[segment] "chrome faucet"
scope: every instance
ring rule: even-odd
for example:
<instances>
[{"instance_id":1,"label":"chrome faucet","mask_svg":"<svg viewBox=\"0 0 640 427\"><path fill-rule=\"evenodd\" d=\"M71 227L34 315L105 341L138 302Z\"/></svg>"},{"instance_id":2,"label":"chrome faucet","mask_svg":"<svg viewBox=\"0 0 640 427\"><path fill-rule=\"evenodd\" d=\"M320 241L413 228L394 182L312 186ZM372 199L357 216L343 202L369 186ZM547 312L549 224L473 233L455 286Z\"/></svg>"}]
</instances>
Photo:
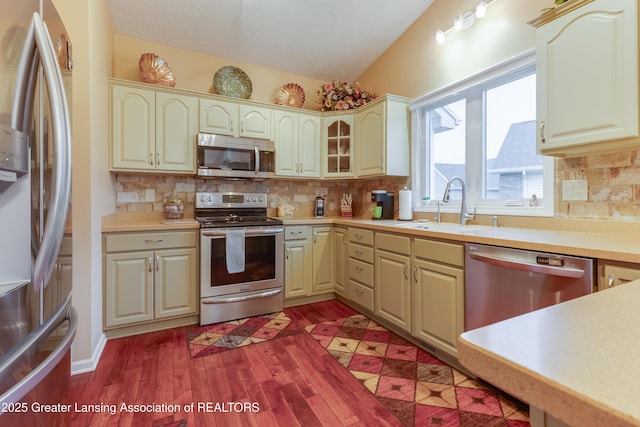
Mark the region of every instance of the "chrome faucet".
<instances>
[{"instance_id":1,"label":"chrome faucet","mask_svg":"<svg viewBox=\"0 0 640 427\"><path fill-rule=\"evenodd\" d=\"M476 212L476 208L474 208L474 212L470 215L467 211L466 200L466 188L464 180L460 177L454 175L447 183L442 199L444 203L448 202L450 198L450 191L453 181L459 181L461 185L461 203L460 224L465 225L468 220L474 220Z\"/></svg>"}]
</instances>

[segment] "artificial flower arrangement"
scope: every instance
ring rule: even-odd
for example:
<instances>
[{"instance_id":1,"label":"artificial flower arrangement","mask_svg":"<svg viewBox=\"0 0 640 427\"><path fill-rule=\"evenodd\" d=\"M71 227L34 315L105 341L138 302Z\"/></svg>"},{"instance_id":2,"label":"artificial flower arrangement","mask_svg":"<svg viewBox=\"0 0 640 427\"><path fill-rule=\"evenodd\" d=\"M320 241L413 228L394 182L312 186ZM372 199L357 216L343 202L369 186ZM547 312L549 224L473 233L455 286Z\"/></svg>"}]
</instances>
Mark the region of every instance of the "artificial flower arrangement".
<instances>
[{"instance_id":1,"label":"artificial flower arrangement","mask_svg":"<svg viewBox=\"0 0 640 427\"><path fill-rule=\"evenodd\" d=\"M317 105L321 111L333 111L354 109L367 103L377 98L373 91L361 89L358 82L351 84L335 80L324 84L317 90L318 98Z\"/></svg>"}]
</instances>

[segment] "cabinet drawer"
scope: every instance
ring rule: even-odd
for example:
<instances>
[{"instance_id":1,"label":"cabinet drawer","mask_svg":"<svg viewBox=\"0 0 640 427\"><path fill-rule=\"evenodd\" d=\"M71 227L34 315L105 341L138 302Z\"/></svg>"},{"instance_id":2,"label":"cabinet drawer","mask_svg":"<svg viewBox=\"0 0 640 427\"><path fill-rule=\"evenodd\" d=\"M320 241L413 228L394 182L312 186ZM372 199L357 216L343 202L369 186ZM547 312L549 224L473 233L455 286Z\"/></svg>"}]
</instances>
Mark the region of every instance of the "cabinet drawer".
<instances>
[{"instance_id":1,"label":"cabinet drawer","mask_svg":"<svg viewBox=\"0 0 640 427\"><path fill-rule=\"evenodd\" d=\"M369 287L373 288L374 280L374 269L372 264L367 263L363 262L350 258L348 264L349 279L355 280Z\"/></svg>"},{"instance_id":2,"label":"cabinet drawer","mask_svg":"<svg viewBox=\"0 0 640 427\"><path fill-rule=\"evenodd\" d=\"M360 284L350 280L348 287L348 298L353 301L366 308L373 312L374 309L374 294L373 289L368 288Z\"/></svg>"},{"instance_id":3,"label":"cabinet drawer","mask_svg":"<svg viewBox=\"0 0 640 427\"><path fill-rule=\"evenodd\" d=\"M358 228L349 228L348 234L350 242L354 242L367 245L373 246L373 242L374 232L371 230L366 230Z\"/></svg>"},{"instance_id":4,"label":"cabinet drawer","mask_svg":"<svg viewBox=\"0 0 640 427\"><path fill-rule=\"evenodd\" d=\"M414 253L416 258L422 258L458 266L464 266L464 247L458 244L422 239L415 239L414 246Z\"/></svg>"},{"instance_id":5,"label":"cabinet drawer","mask_svg":"<svg viewBox=\"0 0 640 427\"><path fill-rule=\"evenodd\" d=\"M407 236L396 235L381 233L376 233L375 240L375 245L376 249L380 249L388 251L406 255L410 255L411 251L410 246L410 238Z\"/></svg>"},{"instance_id":6,"label":"cabinet drawer","mask_svg":"<svg viewBox=\"0 0 640 427\"><path fill-rule=\"evenodd\" d=\"M373 255L374 251L372 247L360 245L353 243L349 243L348 248L348 256L355 259L370 263L373 263Z\"/></svg>"},{"instance_id":7,"label":"cabinet drawer","mask_svg":"<svg viewBox=\"0 0 640 427\"><path fill-rule=\"evenodd\" d=\"M293 226L291 227L285 227L284 240L288 240L309 239L312 232L311 227L305 226Z\"/></svg>"},{"instance_id":8,"label":"cabinet drawer","mask_svg":"<svg viewBox=\"0 0 640 427\"><path fill-rule=\"evenodd\" d=\"M114 252L155 249L189 247L196 247L197 235L195 231L177 231L175 232L161 232L105 234L105 246L106 252Z\"/></svg>"}]
</instances>

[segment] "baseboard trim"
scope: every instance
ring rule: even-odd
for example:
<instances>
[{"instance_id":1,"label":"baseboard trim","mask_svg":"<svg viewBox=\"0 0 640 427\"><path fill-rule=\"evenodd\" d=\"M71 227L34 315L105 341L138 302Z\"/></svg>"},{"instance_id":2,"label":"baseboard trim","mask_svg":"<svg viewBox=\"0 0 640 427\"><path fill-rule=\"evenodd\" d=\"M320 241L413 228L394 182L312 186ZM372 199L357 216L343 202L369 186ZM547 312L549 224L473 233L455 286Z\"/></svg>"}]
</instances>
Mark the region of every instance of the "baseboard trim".
<instances>
[{"instance_id":1,"label":"baseboard trim","mask_svg":"<svg viewBox=\"0 0 640 427\"><path fill-rule=\"evenodd\" d=\"M71 362L71 375L76 375L95 371L100 360L103 351L107 341L106 335L101 332L98 343L94 349L91 358Z\"/></svg>"}]
</instances>

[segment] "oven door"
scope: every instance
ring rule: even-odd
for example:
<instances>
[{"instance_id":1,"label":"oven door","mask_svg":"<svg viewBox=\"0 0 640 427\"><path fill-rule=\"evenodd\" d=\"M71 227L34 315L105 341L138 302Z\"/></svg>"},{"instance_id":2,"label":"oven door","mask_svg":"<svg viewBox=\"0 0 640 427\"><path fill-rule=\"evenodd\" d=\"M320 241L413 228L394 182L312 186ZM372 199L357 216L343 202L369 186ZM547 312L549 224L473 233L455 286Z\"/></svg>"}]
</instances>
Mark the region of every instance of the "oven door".
<instances>
[{"instance_id":1,"label":"oven door","mask_svg":"<svg viewBox=\"0 0 640 427\"><path fill-rule=\"evenodd\" d=\"M245 237L244 258L244 271L233 273L229 273L226 260L227 232L231 230L239 230L239 228L207 228L201 230L201 298L212 297L250 292L267 289L283 287L284 253L284 230L282 226L256 226L243 228Z\"/></svg>"}]
</instances>

